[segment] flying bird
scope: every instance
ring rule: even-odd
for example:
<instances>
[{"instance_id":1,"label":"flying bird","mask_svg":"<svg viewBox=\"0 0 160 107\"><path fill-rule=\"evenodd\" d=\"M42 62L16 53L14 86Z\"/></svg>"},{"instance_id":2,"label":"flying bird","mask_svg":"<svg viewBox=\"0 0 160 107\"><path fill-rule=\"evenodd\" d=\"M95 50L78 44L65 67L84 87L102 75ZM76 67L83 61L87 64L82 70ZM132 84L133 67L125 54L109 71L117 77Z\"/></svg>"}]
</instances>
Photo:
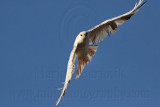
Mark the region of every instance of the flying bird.
<instances>
[{"instance_id":1,"label":"flying bird","mask_svg":"<svg viewBox=\"0 0 160 107\"><path fill-rule=\"evenodd\" d=\"M81 74L85 66L90 62L92 58L95 54L97 50L98 46L97 45L93 45L103 40L107 37L107 35L113 34L118 30L118 26L123 24L124 22L128 20L139 11L139 9L147 2L143 2L143 0L140 0L138 4L136 3L133 9L126 13L117 17L113 18L110 19L103 22L87 31L83 31L79 33L75 40L72 51L71 51L68 63L66 76L63 88L59 88L59 90L62 90L61 94L59 98L56 103L56 105L58 105L62 97L64 98L64 97L67 87L71 80L73 74L75 70L75 61L76 57L78 58L77 67L76 78L78 78Z\"/></svg>"}]
</instances>

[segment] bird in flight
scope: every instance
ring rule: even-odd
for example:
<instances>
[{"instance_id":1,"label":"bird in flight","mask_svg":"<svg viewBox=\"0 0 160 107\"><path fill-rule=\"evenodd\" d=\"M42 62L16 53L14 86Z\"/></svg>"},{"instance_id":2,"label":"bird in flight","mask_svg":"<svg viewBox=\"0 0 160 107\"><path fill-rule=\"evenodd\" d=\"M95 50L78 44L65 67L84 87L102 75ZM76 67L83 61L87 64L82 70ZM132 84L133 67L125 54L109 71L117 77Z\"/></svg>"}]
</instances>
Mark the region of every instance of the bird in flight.
<instances>
[{"instance_id":1,"label":"bird in flight","mask_svg":"<svg viewBox=\"0 0 160 107\"><path fill-rule=\"evenodd\" d=\"M113 34L118 30L118 26L123 24L124 22L128 20L139 11L139 9L147 2L143 2L143 0L140 0L138 4L136 3L133 9L126 13L117 17L113 18L110 19L103 22L87 31L83 31L79 33L75 40L72 51L71 51L68 63L66 76L63 88L59 88L59 90L63 90L62 91L59 98L56 103L56 105L58 105L62 97L64 98L65 93L68 85L70 82L75 69L75 61L76 57L78 58L77 67L76 78L78 78L81 74L84 68L91 60L97 50L98 46L92 44L95 44L103 40L107 37L107 35Z\"/></svg>"}]
</instances>

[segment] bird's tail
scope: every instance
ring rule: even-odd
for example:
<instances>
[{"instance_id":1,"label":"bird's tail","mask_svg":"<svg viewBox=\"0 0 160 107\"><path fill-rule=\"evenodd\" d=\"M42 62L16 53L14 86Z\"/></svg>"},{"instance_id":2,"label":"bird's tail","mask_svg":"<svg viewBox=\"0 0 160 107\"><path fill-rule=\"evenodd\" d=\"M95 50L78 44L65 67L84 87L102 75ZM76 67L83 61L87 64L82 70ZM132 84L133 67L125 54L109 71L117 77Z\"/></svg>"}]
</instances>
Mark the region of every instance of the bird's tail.
<instances>
[{"instance_id":1,"label":"bird's tail","mask_svg":"<svg viewBox=\"0 0 160 107\"><path fill-rule=\"evenodd\" d=\"M88 48L88 53L86 57L85 58L85 59L78 58L78 65L77 63L78 67L77 65L76 79L80 76L83 70L87 63L88 64L91 60L93 56L94 56L96 51L97 51L98 46L96 45L89 45Z\"/></svg>"}]
</instances>

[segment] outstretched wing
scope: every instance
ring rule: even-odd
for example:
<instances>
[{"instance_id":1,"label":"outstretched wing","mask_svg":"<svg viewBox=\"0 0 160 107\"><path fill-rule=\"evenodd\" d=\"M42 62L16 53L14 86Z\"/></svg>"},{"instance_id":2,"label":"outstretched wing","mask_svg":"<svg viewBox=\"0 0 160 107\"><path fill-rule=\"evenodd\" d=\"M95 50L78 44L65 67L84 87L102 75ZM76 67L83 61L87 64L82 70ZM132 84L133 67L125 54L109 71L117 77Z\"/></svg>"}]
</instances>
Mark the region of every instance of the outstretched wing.
<instances>
[{"instance_id":1,"label":"outstretched wing","mask_svg":"<svg viewBox=\"0 0 160 107\"><path fill-rule=\"evenodd\" d=\"M88 31L90 42L90 44L94 44L99 42L103 40L108 36L106 35L113 34L118 30L118 26L123 24L126 20L130 19L133 15L137 13L139 10L146 2L142 3L143 1L144 0L140 0L138 4L136 3L134 8L130 11L124 14L119 16L105 21L89 30Z\"/></svg>"},{"instance_id":2,"label":"outstretched wing","mask_svg":"<svg viewBox=\"0 0 160 107\"><path fill-rule=\"evenodd\" d=\"M64 97L67 87L71 80L72 76L73 72L74 74L75 67L75 63L74 65L76 57L75 52L75 51L77 47L75 44L70 54L70 57L68 63L66 77L63 89L62 90L61 94L59 98L56 103L56 105L58 105L62 97Z\"/></svg>"}]
</instances>

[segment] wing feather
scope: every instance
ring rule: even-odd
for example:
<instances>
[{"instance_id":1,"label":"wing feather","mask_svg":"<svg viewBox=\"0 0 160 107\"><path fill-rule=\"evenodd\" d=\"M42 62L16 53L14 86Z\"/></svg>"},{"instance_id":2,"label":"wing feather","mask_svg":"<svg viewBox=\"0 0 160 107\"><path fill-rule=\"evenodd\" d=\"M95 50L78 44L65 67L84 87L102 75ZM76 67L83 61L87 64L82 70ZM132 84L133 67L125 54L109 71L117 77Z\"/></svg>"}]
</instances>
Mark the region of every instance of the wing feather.
<instances>
[{"instance_id":1,"label":"wing feather","mask_svg":"<svg viewBox=\"0 0 160 107\"><path fill-rule=\"evenodd\" d=\"M61 94L59 98L56 103L56 105L58 105L62 97L64 97L67 87L71 80L72 76L73 72L74 74L75 68L75 62L76 56L75 51L77 47L77 45L74 45L74 46L70 54L70 57L68 63L66 76L63 89L62 90Z\"/></svg>"},{"instance_id":2,"label":"wing feather","mask_svg":"<svg viewBox=\"0 0 160 107\"><path fill-rule=\"evenodd\" d=\"M124 14L119 16L105 21L89 30L88 31L90 42L90 44L94 44L99 42L103 40L107 37L107 35L113 34L118 30L118 26L123 24L126 20L128 20L135 14L139 11L139 9L147 2L142 3L143 1L144 0L140 0L138 4L136 3L134 8L128 12Z\"/></svg>"}]
</instances>

